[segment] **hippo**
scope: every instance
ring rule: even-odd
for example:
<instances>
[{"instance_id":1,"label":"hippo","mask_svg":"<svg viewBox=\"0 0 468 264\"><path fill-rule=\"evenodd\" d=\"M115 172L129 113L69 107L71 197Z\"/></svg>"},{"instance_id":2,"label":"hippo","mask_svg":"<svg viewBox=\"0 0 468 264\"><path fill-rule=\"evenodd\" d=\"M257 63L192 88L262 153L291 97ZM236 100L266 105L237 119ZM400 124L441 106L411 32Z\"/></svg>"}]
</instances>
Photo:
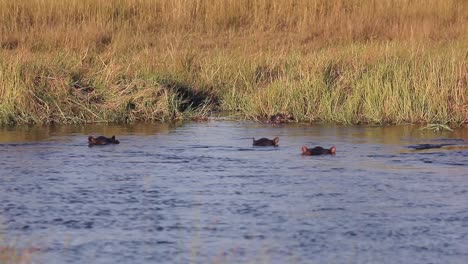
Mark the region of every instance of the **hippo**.
<instances>
[{"instance_id":1,"label":"hippo","mask_svg":"<svg viewBox=\"0 0 468 264\"><path fill-rule=\"evenodd\" d=\"M119 140L116 140L114 135L110 138L104 137L105 136L100 136L96 138L92 137L94 136L89 136L88 141L89 145L101 145L114 144L118 144L120 143Z\"/></svg>"},{"instance_id":2,"label":"hippo","mask_svg":"<svg viewBox=\"0 0 468 264\"><path fill-rule=\"evenodd\" d=\"M302 146L302 155L318 155L331 154L335 154L336 152L336 148L337 147L333 146L329 149L324 148L320 146L315 147L310 149L305 146Z\"/></svg>"},{"instance_id":3,"label":"hippo","mask_svg":"<svg viewBox=\"0 0 468 264\"><path fill-rule=\"evenodd\" d=\"M267 122L267 123L279 125L280 124L282 124L290 122L295 118L290 114L277 113L277 114L270 116L268 121Z\"/></svg>"},{"instance_id":4,"label":"hippo","mask_svg":"<svg viewBox=\"0 0 468 264\"><path fill-rule=\"evenodd\" d=\"M279 139L280 138L276 137L272 140L265 138L261 138L257 140L256 141L254 137L253 139L253 146L278 146Z\"/></svg>"}]
</instances>

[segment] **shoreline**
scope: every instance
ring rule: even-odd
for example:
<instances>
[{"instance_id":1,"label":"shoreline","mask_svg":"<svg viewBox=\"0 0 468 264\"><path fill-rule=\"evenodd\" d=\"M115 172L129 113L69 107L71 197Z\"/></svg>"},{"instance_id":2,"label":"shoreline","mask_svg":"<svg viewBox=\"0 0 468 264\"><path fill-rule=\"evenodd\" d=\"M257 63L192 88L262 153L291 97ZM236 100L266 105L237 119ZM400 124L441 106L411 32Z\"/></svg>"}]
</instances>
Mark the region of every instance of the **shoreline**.
<instances>
[{"instance_id":1,"label":"shoreline","mask_svg":"<svg viewBox=\"0 0 468 264\"><path fill-rule=\"evenodd\" d=\"M129 123L139 121L164 121L204 119L214 111L236 112L240 119L256 120L280 113L291 115L300 122L324 121L341 124L369 123L374 124L448 124L454 127L468 124L468 64L467 60L468 36L468 4L463 1L446 2L438 0L429 5L424 1L398 2L407 3L399 8L393 8L380 1L369 2L340 0L332 3L324 0L304 1L197 1L179 6L180 1L158 2L148 0L128 1L115 1L116 5L109 5L107 1L71 0L67 5L51 0L21 0L13 2L0 0L0 107L0 125L14 124L81 123L106 122Z\"/></svg>"}]
</instances>

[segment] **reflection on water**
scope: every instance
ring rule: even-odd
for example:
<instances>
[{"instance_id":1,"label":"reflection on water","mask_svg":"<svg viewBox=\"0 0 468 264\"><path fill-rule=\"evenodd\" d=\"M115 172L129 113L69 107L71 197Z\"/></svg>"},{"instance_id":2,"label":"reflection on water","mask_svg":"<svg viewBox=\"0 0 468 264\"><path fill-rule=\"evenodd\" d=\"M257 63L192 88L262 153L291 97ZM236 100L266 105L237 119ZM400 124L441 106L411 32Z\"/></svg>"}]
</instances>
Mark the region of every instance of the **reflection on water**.
<instances>
[{"instance_id":1,"label":"reflection on water","mask_svg":"<svg viewBox=\"0 0 468 264\"><path fill-rule=\"evenodd\" d=\"M437 133L412 126L366 127L357 126L297 125L279 126L218 121L172 125L165 124L101 125L3 128L0 133L0 246L20 249L35 248L34 261L38 263L370 263L465 263L468 258L468 180L467 176L468 154L468 129ZM337 154L333 156L304 157L300 155L302 146L337 146ZM122 144L88 148L87 135L116 135ZM252 147L252 138L280 136L279 147ZM421 144L444 145L439 148L418 150L410 147Z\"/></svg>"}]
</instances>

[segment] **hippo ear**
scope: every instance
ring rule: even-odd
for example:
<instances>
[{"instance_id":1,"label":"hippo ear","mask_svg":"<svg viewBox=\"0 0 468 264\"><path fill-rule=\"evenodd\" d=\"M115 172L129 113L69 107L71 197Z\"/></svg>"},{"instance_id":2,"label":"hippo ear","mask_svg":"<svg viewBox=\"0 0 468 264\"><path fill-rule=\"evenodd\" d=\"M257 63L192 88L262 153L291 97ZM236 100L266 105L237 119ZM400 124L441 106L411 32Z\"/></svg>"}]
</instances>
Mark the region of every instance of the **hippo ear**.
<instances>
[{"instance_id":1,"label":"hippo ear","mask_svg":"<svg viewBox=\"0 0 468 264\"><path fill-rule=\"evenodd\" d=\"M114 140L115 140L115 135L113 135L111 139Z\"/></svg>"}]
</instances>

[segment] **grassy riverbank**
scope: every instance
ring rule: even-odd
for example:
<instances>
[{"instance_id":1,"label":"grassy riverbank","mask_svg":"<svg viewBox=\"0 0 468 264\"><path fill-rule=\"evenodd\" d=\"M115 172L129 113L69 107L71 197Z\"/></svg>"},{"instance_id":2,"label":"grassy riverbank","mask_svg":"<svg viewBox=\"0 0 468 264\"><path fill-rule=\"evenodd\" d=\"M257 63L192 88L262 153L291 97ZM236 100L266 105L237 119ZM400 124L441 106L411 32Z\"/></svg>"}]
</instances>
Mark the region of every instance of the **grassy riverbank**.
<instances>
[{"instance_id":1,"label":"grassy riverbank","mask_svg":"<svg viewBox=\"0 0 468 264\"><path fill-rule=\"evenodd\" d=\"M458 125L468 122L468 2L461 0L391 0L387 1L369 0L310 1L276 0L203 1L97 0L24 0L14 1L0 0L0 124L31 123L128 122L142 120L169 120L208 116L212 110L229 111L242 118L257 119L278 113L290 113L299 121L329 121L341 123L447 123Z\"/></svg>"}]
</instances>

